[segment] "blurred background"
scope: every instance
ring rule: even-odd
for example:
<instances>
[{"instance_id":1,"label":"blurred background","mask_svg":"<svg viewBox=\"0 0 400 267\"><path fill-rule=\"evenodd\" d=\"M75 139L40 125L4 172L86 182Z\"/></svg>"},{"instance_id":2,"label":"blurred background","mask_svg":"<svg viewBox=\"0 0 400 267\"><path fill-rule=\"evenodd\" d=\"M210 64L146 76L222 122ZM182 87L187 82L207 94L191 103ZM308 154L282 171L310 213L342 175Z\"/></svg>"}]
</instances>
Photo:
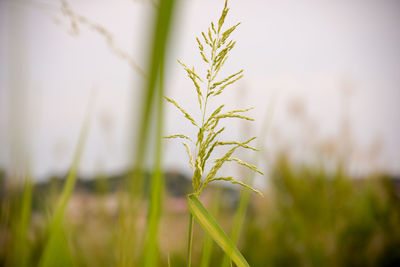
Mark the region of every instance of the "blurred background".
<instances>
[{"instance_id":1,"label":"blurred background","mask_svg":"<svg viewBox=\"0 0 400 267\"><path fill-rule=\"evenodd\" d=\"M400 3L396 1L315 1L250 1L230 0L227 25L243 22L232 35L237 44L226 64L225 70L228 74L244 68L246 75L220 100L228 107L237 108L256 107L249 112L255 122L229 121L224 139L244 140L252 136L258 136L259 153L240 153L241 157L257 165L266 174L253 177L241 168L233 169L239 176L251 180L265 197L252 196L247 204L240 187L218 184L204 196L204 202L227 232L231 232L240 207L246 207L237 245L251 266L400 266L400 112L398 104L400 97ZM150 142L144 162L146 172L142 200L127 209L123 190L135 163L134 152L141 141L138 126L141 120L155 24L162 1L150 0L0 0L0 164L1 190L0 266L39 266L52 230L49 222L62 191L66 175L72 167L81 128L87 124L89 129L79 162L77 183L70 198L62 228L67 246L55 250L66 266L141 266L142 236L138 232L146 226L147 199L155 155L154 143ZM195 38L219 17L224 1L175 1L164 62L164 94L177 100L195 119L200 117L192 85L176 58L201 71L205 71ZM191 191L191 173L184 146L174 141L163 141L162 159L165 181L159 239L159 265L184 266L186 261L187 211L185 195ZM194 266L225 266L223 252L216 246L212 247L200 227L194 231L199 241L194 247ZM195 137L196 132L172 106L165 105L163 135L182 133ZM134 252L132 258L121 256L125 250ZM134 222L130 233L120 229ZM27 181L32 184L32 197L27 192ZM150 133L157 127L150 121ZM233 172L229 166L221 173ZM24 237L15 234L25 229ZM140 210L131 215L127 210ZM90 123L84 122L88 113ZM25 261L18 262L22 254Z\"/></svg>"}]
</instances>

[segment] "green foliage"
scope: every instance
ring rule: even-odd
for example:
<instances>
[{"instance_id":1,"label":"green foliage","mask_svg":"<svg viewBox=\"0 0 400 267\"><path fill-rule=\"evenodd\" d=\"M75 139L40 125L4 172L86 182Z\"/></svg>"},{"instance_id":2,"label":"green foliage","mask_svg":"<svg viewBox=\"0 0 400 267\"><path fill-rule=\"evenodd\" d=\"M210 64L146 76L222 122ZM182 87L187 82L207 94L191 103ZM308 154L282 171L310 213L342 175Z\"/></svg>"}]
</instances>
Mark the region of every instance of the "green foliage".
<instances>
[{"instance_id":1,"label":"green foliage","mask_svg":"<svg viewBox=\"0 0 400 267\"><path fill-rule=\"evenodd\" d=\"M329 172L325 169L312 166L299 168L286 161L282 161L272 167L270 190L265 193L265 198L253 197L243 222L243 235L238 241L232 227L230 238L232 242L239 241L236 245L251 266L397 266L400 261L400 199L392 180L382 177L358 180L350 179L344 171ZM108 212L104 200L112 198L129 200L124 192L112 190L106 194L96 195L93 187L81 186L78 182L77 194L73 196L74 205L84 189L88 190L84 197L92 203L79 202L79 206L69 210L64 220L62 230L55 235L60 247L54 249L61 266L141 266L140 260L142 248L135 243L135 239L144 229L144 211L131 217L129 201L121 201L113 212ZM43 252L47 236L48 221L44 220L47 216L49 208L57 198L50 198L49 187L45 190L35 183L32 192L31 216L24 215L29 220L25 228L22 217L23 206L27 207L29 198L26 189L13 196L8 191L8 197L2 199L0 224L3 245L0 249L0 262L2 266L19 266L12 258L26 262L28 266L37 266L38 261ZM159 266L167 266L167 255L170 254L170 265L175 267L186 266L184 243L187 235L182 229L188 216L184 211L175 211L173 205L166 205L164 210L160 226ZM228 229L233 220L231 210L224 207L232 196L224 187L214 187L208 189L219 189L219 213L212 212L224 230ZM194 267L207 260L200 261L201 246L199 241L203 239L200 231L195 231L192 261ZM220 265L223 251L215 244L208 266ZM18 232L26 228L27 235L23 234L26 247L20 247ZM204 203L213 211L216 199L212 203ZM46 205L38 205L38 199L46 200ZM164 197L165 203L169 203L170 198L167 193ZM117 177L111 177L108 182L112 183ZM140 222L134 225L128 221ZM242 190L248 194L250 190Z\"/></svg>"},{"instance_id":2,"label":"green foliage","mask_svg":"<svg viewBox=\"0 0 400 267\"><path fill-rule=\"evenodd\" d=\"M30 183L29 178L22 189L12 190L5 184L5 175L0 169L0 266L184 266L192 262L197 266L214 266L221 262L223 250L228 256L223 264L232 261L239 266L263 266L400 266L400 200L395 188L387 178L352 180L340 168L333 174L322 168L298 168L284 159L278 162L271 176L271 194L267 194L266 199L255 198L246 214L251 191L260 192L251 187L251 180L240 181L232 176L225 177L218 174L224 163L230 162L244 166L254 174L261 173L256 166L233 156L237 149L258 150L250 144L255 138L242 141L220 140L225 128L219 126L224 119L254 120L245 114L249 109L225 110L225 105L220 105L214 110L209 110L209 103L226 92L229 87L243 77L243 69L224 77L218 76L236 42L229 39L240 23L224 29L225 20L229 10L226 1L220 18L196 39L201 57L207 67L206 76L200 76L196 70L179 61L193 85L201 116L199 121L174 100L167 98L197 130L196 138L180 134L164 137L170 139L182 139L193 171L192 179L193 193L188 198L190 213L188 260L185 261L183 225L188 215L179 208L179 199L170 197L164 192L161 162L162 151L161 147L163 98L163 67L172 13L173 0L161 0L149 62L141 121L139 126L136 168L129 174L107 179L106 186L100 184L97 194L93 192L94 185L80 185L77 172L87 133L88 122L84 123L72 164L65 183L56 180L49 182L50 186ZM231 231L231 240L199 200L201 194L213 181L224 181L240 185L245 189ZM143 200L144 160L147 154L153 111L157 111L155 163L149 180L150 196L147 203ZM225 198L213 198L210 210L221 209L218 219L224 227L232 224L232 216L218 204L227 202ZM207 233L200 260L200 250L192 249L194 238L200 237L193 232L195 218ZM99 32L104 30L72 12L63 0L63 9L67 16L75 17L77 23L84 23ZM224 148L228 149L222 157L212 159L215 152ZM245 228L244 242L238 242L242 224ZM213 251L213 239L222 249ZM128 183L124 176L134 177ZM164 200L173 205L163 206ZM70 210L66 208L77 204Z\"/></svg>"},{"instance_id":3,"label":"green foliage","mask_svg":"<svg viewBox=\"0 0 400 267\"><path fill-rule=\"evenodd\" d=\"M90 116L92 105L89 105L87 115L82 127L76 148L73 158L72 164L64 185L58 204L50 220L48 232L48 239L45 245L43 253L40 260L39 266L54 266L56 265L61 266L69 261L68 248L63 227L63 220L69 200L74 190L77 179L79 165L88 133L89 128Z\"/></svg>"},{"instance_id":4,"label":"green foliage","mask_svg":"<svg viewBox=\"0 0 400 267\"><path fill-rule=\"evenodd\" d=\"M251 213L245 233L244 254L253 266L397 266L400 261L400 208L400 199L386 179L364 179L360 181L350 180L343 171L339 169L332 173L320 168L295 167L283 158L275 167L272 176L271 190L273 195L269 200L269 205L262 205L255 212Z\"/></svg>"}]
</instances>

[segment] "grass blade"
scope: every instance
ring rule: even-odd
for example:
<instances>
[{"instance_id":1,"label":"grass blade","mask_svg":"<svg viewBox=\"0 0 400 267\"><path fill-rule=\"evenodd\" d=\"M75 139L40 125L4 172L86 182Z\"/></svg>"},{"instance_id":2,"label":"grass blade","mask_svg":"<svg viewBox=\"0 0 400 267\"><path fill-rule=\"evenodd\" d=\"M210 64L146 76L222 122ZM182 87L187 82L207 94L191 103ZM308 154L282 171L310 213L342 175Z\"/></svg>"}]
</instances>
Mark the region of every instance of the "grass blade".
<instances>
[{"instance_id":1,"label":"grass blade","mask_svg":"<svg viewBox=\"0 0 400 267\"><path fill-rule=\"evenodd\" d=\"M201 255L200 267L209 267L212 254L212 253L214 246L214 242L211 237L207 234L203 242L202 254ZM213 189L211 212L214 216L217 216L219 212L220 204L220 199L221 191L219 187L216 187L214 191Z\"/></svg>"},{"instance_id":2,"label":"grass blade","mask_svg":"<svg viewBox=\"0 0 400 267\"><path fill-rule=\"evenodd\" d=\"M188 243L187 241L188 246L187 251L188 249L187 258L187 266L189 267L191 266L191 262L192 254L191 256L192 251L193 237L193 224L194 218L192 214L190 213L189 223L188 236Z\"/></svg>"},{"instance_id":3,"label":"grass blade","mask_svg":"<svg viewBox=\"0 0 400 267\"><path fill-rule=\"evenodd\" d=\"M155 168L150 182L151 186L150 195L147 226L145 236L144 252L143 253L145 267L159 266L158 239L158 231L162 208L163 185L162 164L161 160L162 156L162 140L163 118L163 100L164 88L163 84L164 74L164 60L167 47L168 37L171 24L174 5L175 0L161 0L155 27L153 49L151 59L150 79L154 80L148 80L148 90L156 93L153 101L149 98L150 104L157 100L157 116L156 137ZM155 83L158 79L160 85L157 87ZM139 140L140 143L145 140ZM140 169L143 166L139 165Z\"/></svg>"},{"instance_id":4,"label":"grass blade","mask_svg":"<svg viewBox=\"0 0 400 267\"><path fill-rule=\"evenodd\" d=\"M249 266L246 260L215 220L197 198L194 194L188 196L188 202L191 213L194 217L199 223L202 227L224 251L236 265L240 267L245 266Z\"/></svg>"},{"instance_id":5,"label":"grass blade","mask_svg":"<svg viewBox=\"0 0 400 267\"><path fill-rule=\"evenodd\" d=\"M162 155L162 139L163 117L162 118L163 110L163 70L164 72L163 66L160 66L160 75L159 79L160 81L158 93L159 94L158 101L156 139L155 167L150 183L150 196L148 213L148 217L144 249L144 266L147 267L158 266L158 231L162 208L162 202L164 182L162 171L162 165L161 161Z\"/></svg>"},{"instance_id":6,"label":"grass blade","mask_svg":"<svg viewBox=\"0 0 400 267\"><path fill-rule=\"evenodd\" d=\"M30 254L31 253L29 245L28 230L30 221L32 205L32 193L33 187L30 175L26 177L22 199L19 216L16 221L15 237L15 241L13 250L12 261L12 265L19 266L29 266Z\"/></svg>"},{"instance_id":7,"label":"grass blade","mask_svg":"<svg viewBox=\"0 0 400 267\"><path fill-rule=\"evenodd\" d=\"M214 242L210 236L210 235L207 234L204 238L202 252L201 254L200 267L208 267L210 264L211 257L214 245Z\"/></svg>"},{"instance_id":8,"label":"grass blade","mask_svg":"<svg viewBox=\"0 0 400 267\"><path fill-rule=\"evenodd\" d=\"M64 250L66 244L63 244L63 234L62 223L68 202L73 191L74 190L77 178L79 164L86 140L88 134L91 110L92 110L92 96L91 99L84 123L83 124L73 158L73 161L69 172L66 179L58 205L50 222L49 231L49 236L44 248L39 264L39 266L62 266L67 263L63 262L66 258L60 257L60 251Z\"/></svg>"},{"instance_id":9,"label":"grass blade","mask_svg":"<svg viewBox=\"0 0 400 267\"><path fill-rule=\"evenodd\" d=\"M141 114L140 123L137 138L138 142L136 144L134 171L132 175L131 188L132 192L138 194L142 194L143 184L143 166L147 153L147 149L150 124L151 120L152 108L155 101L156 90L156 86L160 69L160 66L165 57L168 38L171 23L174 4L175 0L162 0L159 5L158 12L156 19L155 27L149 59L149 69L147 82L142 103L143 103Z\"/></svg>"}]
</instances>

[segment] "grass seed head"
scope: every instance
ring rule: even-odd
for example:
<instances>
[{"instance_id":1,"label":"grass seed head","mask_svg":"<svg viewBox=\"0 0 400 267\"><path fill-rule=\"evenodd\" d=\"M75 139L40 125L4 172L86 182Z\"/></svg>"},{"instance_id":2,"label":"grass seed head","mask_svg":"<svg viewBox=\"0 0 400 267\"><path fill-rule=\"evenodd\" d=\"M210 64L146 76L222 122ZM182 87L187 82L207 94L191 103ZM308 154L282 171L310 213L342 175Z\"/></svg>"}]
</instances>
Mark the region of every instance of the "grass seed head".
<instances>
[{"instance_id":1,"label":"grass seed head","mask_svg":"<svg viewBox=\"0 0 400 267\"><path fill-rule=\"evenodd\" d=\"M225 162L234 162L246 167L252 171L263 174L256 166L245 162L237 158L232 158L233 153L239 148L257 151L259 150L247 144L256 138L254 137L244 142L232 141L227 142L220 140L220 135L226 128L221 128L217 130L221 120L229 118L249 120L250 121L255 120L243 114L253 108L242 109L238 109L223 113L224 104L207 114L209 101L214 97L222 93L226 87L236 82L243 77L243 69L216 81L220 70L227 60L229 52L234 48L236 42L232 40L228 40L232 34L241 23L237 23L226 30L222 31L229 10L227 1L225 1L223 10L216 26L213 22L206 32L201 32L204 42L197 38L196 39L200 54L204 62L207 66L205 78L201 79L195 71L194 66L191 70L187 65L178 60L193 83L200 107L200 112L202 117L201 124L195 121L192 116L173 100L166 97L165 99L172 104L184 114L185 118L198 128L197 136L192 149L188 143L183 142L189 158L189 163L193 170L192 184L194 193L199 196L211 181L225 181L243 186L260 194L262 194L250 186L231 177L215 177ZM213 152L219 147L233 146L225 153L223 157L211 160ZM191 140L190 138L184 135L177 134L166 138L180 138ZM208 173L203 173L207 165L211 165ZM195 151L197 153L192 155L191 151Z\"/></svg>"}]
</instances>

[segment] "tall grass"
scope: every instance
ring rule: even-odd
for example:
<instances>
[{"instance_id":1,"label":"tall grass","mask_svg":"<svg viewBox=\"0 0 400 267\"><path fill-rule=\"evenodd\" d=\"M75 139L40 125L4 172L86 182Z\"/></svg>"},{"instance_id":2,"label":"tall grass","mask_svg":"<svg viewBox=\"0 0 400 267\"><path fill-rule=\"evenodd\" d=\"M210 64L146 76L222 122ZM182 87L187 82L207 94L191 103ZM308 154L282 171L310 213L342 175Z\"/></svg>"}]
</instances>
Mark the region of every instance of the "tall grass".
<instances>
[{"instance_id":1,"label":"tall grass","mask_svg":"<svg viewBox=\"0 0 400 267\"><path fill-rule=\"evenodd\" d=\"M138 137L134 171L131 182L132 192L140 195L143 190L144 170L143 166L148 150L148 139L152 111L156 110L156 130L155 141L156 147L153 174L150 181L150 196L148 208L147 223L144 243L143 258L143 266L158 266L158 230L162 207L163 186L162 167L161 159L162 157L162 147L163 111L163 102L162 98L164 90L163 86L164 72L164 62L175 2L174 0L162 0L158 8L158 12L155 21L155 25L152 43L152 47L149 57L149 73L145 90L141 120ZM159 83L157 87L157 80Z\"/></svg>"},{"instance_id":2,"label":"tall grass","mask_svg":"<svg viewBox=\"0 0 400 267\"><path fill-rule=\"evenodd\" d=\"M201 57L207 66L207 75L201 78L196 72L194 67L190 68L178 60L193 83L199 106L202 121L195 121L194 116L190 115L183 107L174 100L166 97L167 101L174 105L197 130L197 138L193 139L183 134L177 134L166 137L185 139L182 143L185 147L193 173L192 179L193 193L187 197L191 214L189 220L188 247L188 257L187 264L191 267L191 255L193 243L193 223L194 217L203 228L229 256L239 266L248 266L247 262L221 228L200 202L198 198L206 187L213 181L224 181L243 186L261 195L259 191L244 183L232 177L218 177L217 173L226 162L234 162L246 167L252 171L263 174L257 167L232 156L236 149L243 148L257 151L257 149L248 145L255 137L243 142L233 141L224 142L219 140L221 133L226 129L219 127L220 120L234 118L252 121L253 119L243 114L253 108L239 109L223 112L224 104L211 112L207 110L209 102L223 93L225 89L243 77L243 69L221 79L218 74L228 58L228 54L234 47L236 42L229 39L231 34L241 24L238 23L225 30L223 28L225 20L229 10L227 1L225 1L224 7L217 23L212 22L206 33L202 32L202 37L196 39ZM210 170L206 174L206 168L215 149L221 146L234 146L223 157L215 159Z\"/></svg>"},{"instance_id":3,"label":"tall grass","mask_svg":"<svg viewBox=\"0 0 400 267\"><path fill-rule=\"evenodd\" d=\"M3 199L1 204L1 218L0 222L3 223L4 217L2 216L7 215L10 225L11 232L14 237L11 243L10 249L6 252L10 254L5 256L5 263L11 266L29 266L32 257L30 247L28 234L31 217L32 201L32 184L31 177L28 175L25 179L25 183L22 192L17 192L15 196L7 196L7 199ZM6 215L5 212L9 213Z\"/></svg>"},{"instance_id":4,"label":"tall grass","mask_svg":"<svg viewBox=\"0 0 400 267\"><path fill-rule=\"evenodd\" d=\"M194 69L180 62L193 84L201 120L197 121L174 100L167 98L198 131L195 137L178 134L166 137L182 139L192 171L192 192L186 199L190 214L188 234L184 228L188 213L176 210L177 203L164 207L165 202L175 199L165 194L164 177L162 162L163 106L165 63L175 7L179 3L173 0L161 0L157 8L150 44L150 49L142 104L133 169L113 193L110 179L107 188L109 194L103 193L91 196L99 206L92 207L83 200L78 209L86 213L80 221L72 215L68 216L67 208L70 204L78 182L78 169L88 133L91 105L84 121L68 175L58 191L58 181L54 181L54 198L50 197L52 189L40 190L40 185L33 183L28 179L22 190L0 194L0 266L203 266L214 266L220 263L224 266L234 263L239 266L398 266L400 262L400 199L387 178L372 179L362 182L350 180L346 173L340 169L332 173L322 168L297 166L283 158L272 167L270 190L265 198L250 198L251 191L260 192L252 187L252 178L243 181L234 177L217 175L225 163L236 163L249 169L253 174L261 172L255 166L232 156L237 149L258 150L250 145L254 138L243 141L224 141L220 139L225 129L218 124L224 119L254 120L244 114L248 109L224 110L225 106L221 104L214 110L210 110L210 104L224 94L227 87L233 84L243 76L243 69L220 79L219 74L235 44L229 37L240 25L224 28L229 9L226 1L219 19L196 39L207 73L204 78ZM210 213L199 199L206 188L215 181L223 181L242 186L241 196L234 217L222 203L226 200L222 197L225 189L220 186L213 194ZM149 153L149 142L155 143L153 166L149 176L145 175L145 159ZM67 4L63 1L64 12L97 31L103 29L71 12ZM118 200L115 210L107 212L107 198L110 194ZM198 249L201 232L194 231L195 221L201 226L205 234L202 249ZM221 158L212 159L215 151L230 147ZM160 226L164 208L172 219ZM229 236L225 233L222 226L233 225ZM224 254L214 253L214 241ZM267 131L265 126L259 136L262 142ZM145 184L149 184L149 196L145 195ZM173 239L168 239L163 235L173 234ZM252 163L263 161L256 156ZM150 132L155 121L155 133ZM55 209L48 208L55 201ZM241 239L241 250L236 247Z\"/></svg>"},{"instance_id":5,"label":"tall grass","mask_svg":"<svg viewBox=\"0 0 400 267\"><path fill-rule=\"evenodd\" d=\"M63 230L63 220L68 202L74 190L78 174L78 169L81 158L88 133L93 101L92 97L91 100L78 140L71 167L66 179L58 204L50 220L48 232L48 239L45 245L43 253L40 260L39 265L44 267L61 265L65 264L64 260L71 263L68 258L67 246ZM67 258L62 258L63 254Z\"/></svg>"},{"instance_id":6,"label":"tall grass","mask_svg":"<svg viewBox=\"0 0 400 267\"><path fill-rule=\"evenodd\" d=\"M340 168L330 172L320 167L304 166L296 166L283 157L275 164L271 179L271 194L268 203L261 204L257 210L249 214L249 218L244 237L245 254L254 266L386 266L396 266L400 261L400 250L398 246L400 234L399 228L400 222L399 195L394 190L393 184L383 177L379 179L373 177L360 181L350 180L346 173ZM256 212L264 214L260 217Z\"/></svg>"}]
</instances>

